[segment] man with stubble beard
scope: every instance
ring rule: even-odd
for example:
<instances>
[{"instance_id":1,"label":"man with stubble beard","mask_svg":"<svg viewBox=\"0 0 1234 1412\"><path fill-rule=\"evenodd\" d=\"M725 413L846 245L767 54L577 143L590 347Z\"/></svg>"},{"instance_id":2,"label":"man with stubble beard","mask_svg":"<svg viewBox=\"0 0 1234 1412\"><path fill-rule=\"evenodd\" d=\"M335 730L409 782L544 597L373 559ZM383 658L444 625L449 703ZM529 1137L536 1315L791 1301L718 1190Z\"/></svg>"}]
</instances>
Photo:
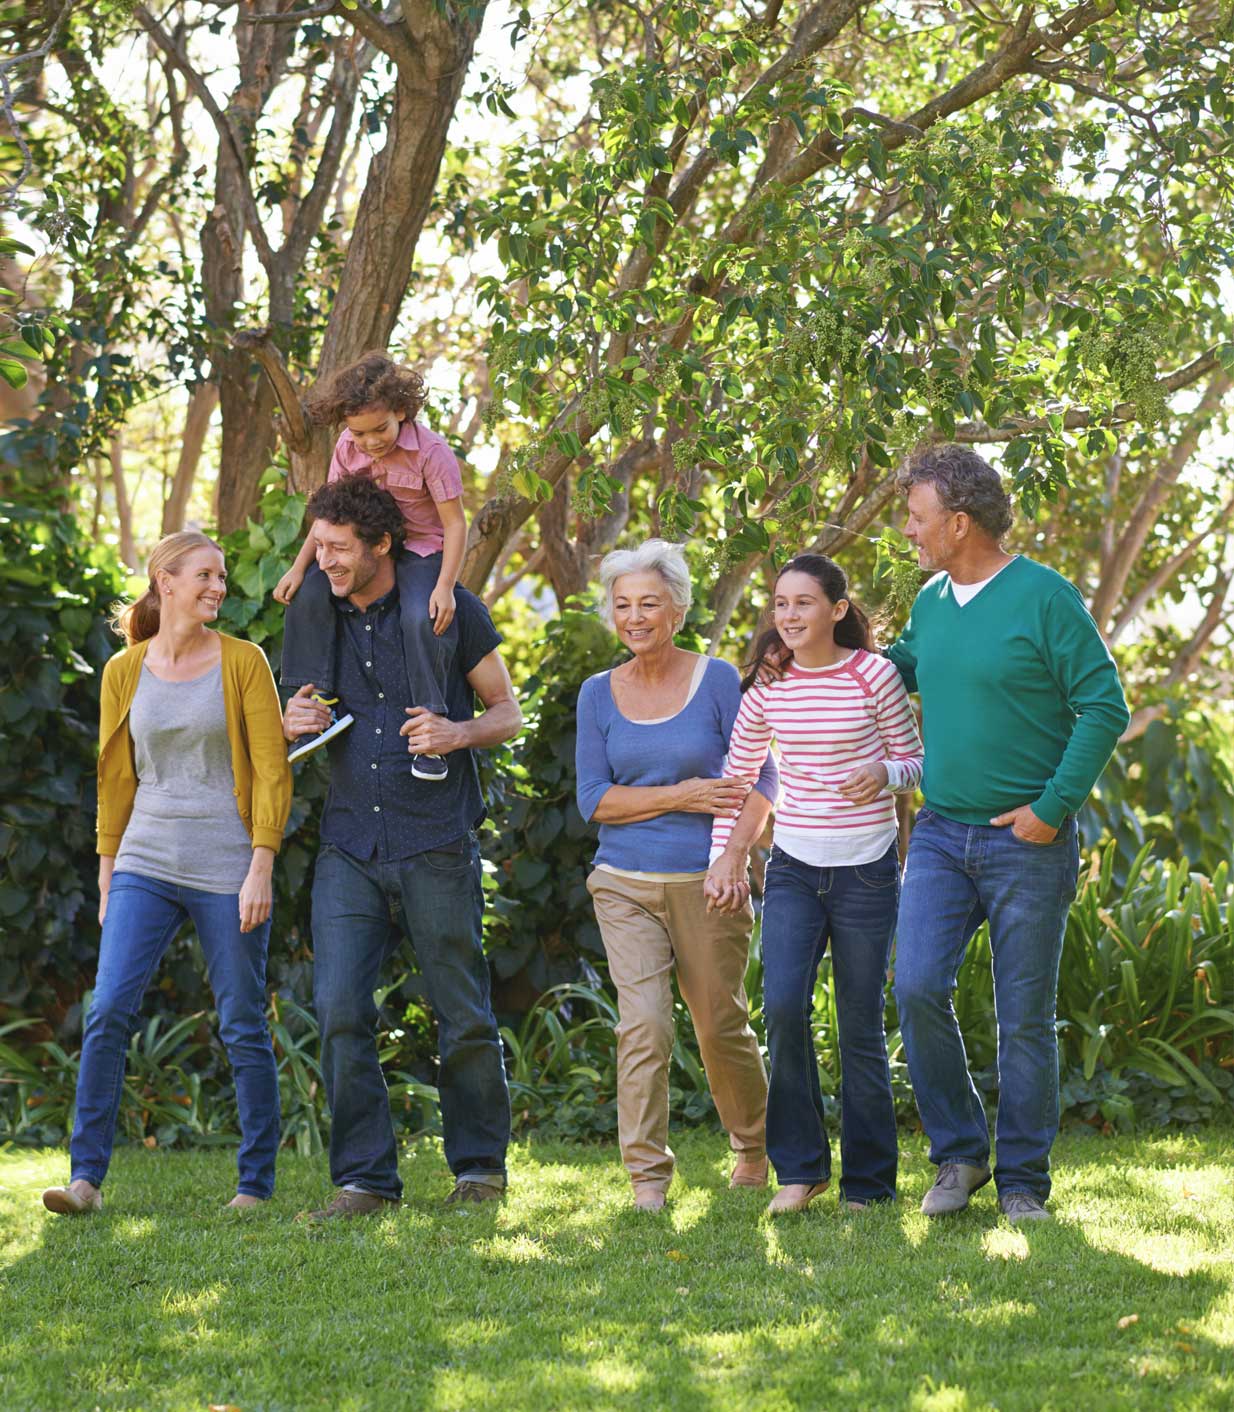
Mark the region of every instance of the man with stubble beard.
<instances>
[{"instance_id":1,"label":"man with stubble beard","mask_svg":"<svg viewBox=\"0 0 1234 1412\"><path fill-rule=\"evenodd\" d=\"M393 496L369 479L354 476L326 484L308 501L318 565L329 579L333 600L338 692L354 722L328 742L332 781L319 828L321 843L313 883L314 1003L321 1029L323 1077L331 1113L330 1168L336 1195L327 1206L304 1217L316 1221L373 1214L397 1205L403 1193L386 1085L377 1057L375 993L389 949L392 917L414 948L439 1029L439 1090L446 1160L456 1181L447 1205L498 1199L504 1190L510 1111L501 1044L491 1004L489 974L481 943L483 899L477 834L485 809L473 752L509 740L521 729L521 714L488 610L475 596L457 589L458 649L450 672L445 717L409 704L394 562L402 551L403 517ZM308 683L289 698L283 732L291 742L329 727L332 716ZM411 771L413 756L451 756L447 778L425 781Z\"/></svg>"}]
</instances>

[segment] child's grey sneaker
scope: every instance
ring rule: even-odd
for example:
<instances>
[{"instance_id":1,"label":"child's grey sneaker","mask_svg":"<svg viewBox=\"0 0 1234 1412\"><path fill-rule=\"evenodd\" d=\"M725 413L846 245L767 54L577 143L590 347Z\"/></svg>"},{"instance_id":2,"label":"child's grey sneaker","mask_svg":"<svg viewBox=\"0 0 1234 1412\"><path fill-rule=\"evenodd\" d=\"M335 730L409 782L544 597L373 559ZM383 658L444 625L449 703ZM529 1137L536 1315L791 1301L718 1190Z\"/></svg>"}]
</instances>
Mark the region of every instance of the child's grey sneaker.
<instances>
[{"instance_id":1,"label":"child's grey sneaker","mask_svg":"<svg viewBox=\"0 0 1234 1412\"><path fill-rule=\"evenodd\" d=\"M979 1167L962 1163L943 1163L940 1167L934 1183L923 1199L920 1210L928 1216L937 1216L959 1212L967 1207L972 1193L990 1181L991 1173L988 1166Z\"/></svg>"},{"instance_id":2,"label":"child's grey sneaker","mask_svg":"<svg viewBox=\"0 0 1234 1412\"><path fill-rule=\"evenodd\" d=\"M1053 1219L1051 1214L1037 1197L1027 1191L1013 1191L999 1196L999 1201L1002 1211L1013 1224L1023 1221L1037 1221Z\"/></svg>"},{"instance_id":3,"label":"child's grey sneaker","mask_svg":"<svg viewBox=\"0 0 1234 1412\"><path fill-rule=\"evenodd\" d=\"M443 757L434 755L418 755L411 758L411 772L416 778L433 781L444 781L448 776L448 767L447 762Z\"/></svg>"}]
</instances>

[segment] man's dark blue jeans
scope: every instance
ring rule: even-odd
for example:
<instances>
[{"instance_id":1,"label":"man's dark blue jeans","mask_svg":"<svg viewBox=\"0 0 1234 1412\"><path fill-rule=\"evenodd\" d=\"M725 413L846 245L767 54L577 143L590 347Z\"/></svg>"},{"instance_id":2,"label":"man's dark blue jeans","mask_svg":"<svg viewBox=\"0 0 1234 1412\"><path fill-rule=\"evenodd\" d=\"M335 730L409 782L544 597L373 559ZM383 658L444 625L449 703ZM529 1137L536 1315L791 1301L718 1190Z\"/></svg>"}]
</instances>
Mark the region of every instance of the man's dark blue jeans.
<instances>
[{"instance_id":1,"label":"man's dark blue jeans","mask_svg":"<svg viewBox=\"0 0 1234 1412\"><path fill-rule=\"evenodd\" d=\"M330 1159L332 1183L398 1199L402 1189L388 1095L376 1048L377 1010L373 996L394 937L392 919L411 940L438 1024L440 1065L438 1081L446 1160L454 1176L504 1177L510 1129L510 1109L501 1044L491 1004L489 974L481 943L482 896L479 852L470 834L451 845L390 862L362 861L327 843L318 854L312 894L312 926L315 955L314 1002L321 1029L323 1076L332 1116Z\"/></svg>"},{"instance_id":2,"label":"man's dark blue jeans","mask_svg":"<svg viewBox=\"0 0 1234 1412\"><path fill-rule=\"evenodd\" d=\"M884 991L897 907L899 864L894 844L881 859L861 866L818 867L806 865L774 846L767 868L761 933L764 974L764 1015L771 1063L766 1128L768 1154L781 1185L818 1183L830 1178L831 1160L810 1020L818 965L829 945L839 1026L842 1198L862 1203L895 1199L897 1136L884 1029Z\"/></svg>"},{"instance_id":3,"label":"man's dark blue jeans","mask_svg":"<svg viewBox=\"0 0 1234 1412\"><path fill-rule=\"evenodd\" d=\"M1038 846L1018 839L1009 827L966 825L924 809L918 814L908 853L899 913L894 989L909 1070L922 1123L931 1143L931 1162L987 1166L991 1147L987 1119L971 1077L953 1003L958 972L969 942L983 921L989 921L997 1024L999 1101L997 1117L995 1178L1000 1195L1025 1191L1044 1201L1050 1193L1049 1155L1059 1121L1059 1078L1055 1017L1058 973L1067 916L1078 880L1078 844L1075 818L1066 819L1053 843Z\"/></svg>"},{"instance_id":4,"label":"man's dark blue jeans","mask_svg":"<svg viewBox=\"0 0 1234 1412\"><path fill-rule=\"evenodd\" d=\"M77 1084L76 1115L71 1144L71 1176L101 1187L109 1165L122 1091L128 1043L138 1023L141 1001L170 942L188 919L197 931L219 1015L220 1031L233 1070L242 1137L238 1157L238 1192L267 1200L273 1193L280 1132L280 1103L276 1063L266 1022L266 964L270 921L248 933L241 933L238 895L211 893L120 870L113 875L102 933L97 976L86 1020Z\"/></svg>"}]
</instances>

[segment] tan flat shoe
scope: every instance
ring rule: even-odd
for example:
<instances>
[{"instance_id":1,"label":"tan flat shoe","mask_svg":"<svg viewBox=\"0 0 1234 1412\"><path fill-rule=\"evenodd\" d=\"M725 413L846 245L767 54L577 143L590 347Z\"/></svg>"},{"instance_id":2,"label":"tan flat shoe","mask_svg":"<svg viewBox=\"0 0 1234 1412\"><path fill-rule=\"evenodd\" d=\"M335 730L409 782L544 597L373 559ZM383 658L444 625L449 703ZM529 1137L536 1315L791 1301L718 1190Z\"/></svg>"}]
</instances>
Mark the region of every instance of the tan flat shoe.
<instances>
[{"instance_id":1,"label":"tan flat shoe","mask_svg":"<svg viewBox=\"0 0 1234 1412\"><path fill-rule=\"evenodd\" d=\"M776 1215L805 1210L812 1201L827 1190L829 1183L825 1181L817 1184L791 1184L781 1187L771 1201L768 1208L769 1214Z\"/></svg>"},{"instance_id":2,"label":"tan flat shoe","mask_svg":"<svg viewBox=\"0 0 1234 1412\"><path fill-rule=\"evenodd\" d=\"M101 1191L83 1180L66 1186L46 1188L42 1194L42 1201L46 1209L56 1214L67 1215L79 1215L92 1214L102 1210L103 1202Z\"/></svg>"},{"instance_id":3,"label":"tan flat shoe","mask_svg":"<svg viewBox=\"0 0 1234 1412\"><path fill-rule=\"evenodd\" d=\"M730 1189L745 1188L762 1188L768 1184L769 1168L768 1158L765 1157L753 1160L739 1159L733 1169L729 1184Z\"/></svg>"}]
</instances>

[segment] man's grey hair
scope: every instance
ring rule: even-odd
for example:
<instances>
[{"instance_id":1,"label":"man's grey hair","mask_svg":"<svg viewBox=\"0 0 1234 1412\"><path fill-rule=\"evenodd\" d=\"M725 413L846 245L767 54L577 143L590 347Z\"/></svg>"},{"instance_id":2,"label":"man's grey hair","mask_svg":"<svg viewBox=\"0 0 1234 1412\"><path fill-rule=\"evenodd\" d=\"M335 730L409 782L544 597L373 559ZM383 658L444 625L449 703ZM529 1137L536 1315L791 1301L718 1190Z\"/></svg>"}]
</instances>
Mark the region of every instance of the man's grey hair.
<instances>
[{"instance_id":1,"label":"man's grey hair","mask_svg":"<svg viewBox=\"0 0 1234 1412\"><path fill-rule=\"evenodd\" d=\"M965 513L992 538L999 541L1013 524L1012 502L997 472L978 454L965 446L949 444L928 447L915 453L898 475L898 485L905 493L913 485L928 483L933 485L940 502L947 511Z\"/></svg>"},{"instance_id":2,"label":"man's grey hair","mask_svg":"<svg viewBox=\"0 0 1234 1412\"><path fill-rule=\"evenodd\" d=\"M611 551L601 562L599 573L602 592L601 617L609 627L613 626L613 602L615 581L621 576L633 573L655 572L662 578L668 590L673 605L683 621L692 603L692 582L682 545L652 538L633 549Z\"/></svg>"}]
</instances>

